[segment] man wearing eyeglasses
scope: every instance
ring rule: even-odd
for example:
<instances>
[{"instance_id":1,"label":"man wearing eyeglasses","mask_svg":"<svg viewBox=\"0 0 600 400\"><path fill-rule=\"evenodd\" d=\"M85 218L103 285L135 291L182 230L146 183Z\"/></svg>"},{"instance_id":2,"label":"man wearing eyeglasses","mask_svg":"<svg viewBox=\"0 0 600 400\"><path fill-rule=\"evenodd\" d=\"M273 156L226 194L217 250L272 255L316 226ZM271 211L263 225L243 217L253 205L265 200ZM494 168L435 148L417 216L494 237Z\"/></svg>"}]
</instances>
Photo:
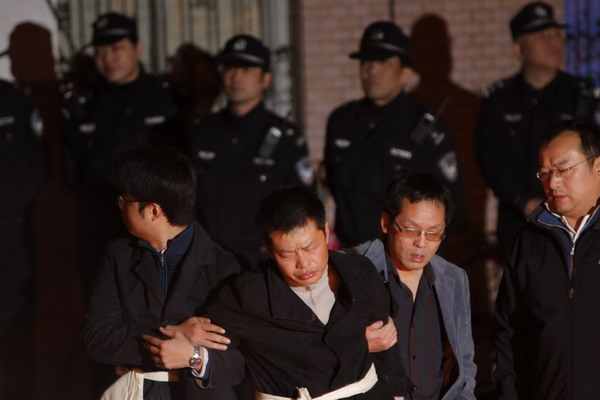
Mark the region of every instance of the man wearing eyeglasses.
<instances>
[{"instance_id":1,"label":"man wearing eyeglasses","mask_svg":"<svg viewBox=\"0 0 600 400\"><path fill-rule=\"evenodd\" d=\"M229 400L235 398L231 386L240 382L244 375L243 361L239 355L229 352L216 352L210 356L218 367L220 360L228 360L225 370L206 366L207 353L195 345L186 356L184 364L177 371L155 365L151 355L142 345L142 336L153 334L160 336L159 328L176 324L201 311L205 303L226 279L240 272L240 265L232 255L213 242L201 225L195 222L196 184L194 169L189 159L174 151L157 148L139 148L123 154L115 166L117 187L122 195L116 198L123 222L131 236L116 239L109 244L95 279L86 315L82 339L89 357L96 362L113 366L120 377L104 394L102 400L119 399L150 399L154 400L193 399ZM205 336L212 337L209 331L222 332L220 328L203 321L196 329L197 343L209 347L204 341ZM196 377L202 382L202 390L197 386Z\"/></svg>"},{"instance_id":2,"label":"man wearing eyeglasses","mask_svg":"<svg viewBox=\"0 0 600 400\"><path fill-rule=\"evenodd\" d=\"M475 399L474 394L476 367L473 361L474 347L472 336L468 278L465 271L435 255L445 236L445 229L451 218L454 206L450 192L434 175L407 172L389 183L385 197L384 210L381 215L382 238L365 243L346 251L364 255L370 259L384 278L392 299L392 314L398 334L399 352L406 373L415 385L409 391L412 400L438 399Z\"/></svg>"},{"instance_id":3,"label":"man wearing eyeglasses","mask_svg":"<svg viewBox=\"0 0 600 400\"><path fill-rule=\"evenodd\" d=\"M600 380L598 376L598 362L600 356L600 214L597 210L600 196L600 130L592 125L580 122L566 122L552 128L542 142L540 149L540 169L537 174L547 199L530 214L526 228L520 233L507 260L496 304L495 344L497 351L497 366L495 375L501 390L502 399L552 400L557 399L584 400L599 398Z\"/></svg>"}]
</instances>

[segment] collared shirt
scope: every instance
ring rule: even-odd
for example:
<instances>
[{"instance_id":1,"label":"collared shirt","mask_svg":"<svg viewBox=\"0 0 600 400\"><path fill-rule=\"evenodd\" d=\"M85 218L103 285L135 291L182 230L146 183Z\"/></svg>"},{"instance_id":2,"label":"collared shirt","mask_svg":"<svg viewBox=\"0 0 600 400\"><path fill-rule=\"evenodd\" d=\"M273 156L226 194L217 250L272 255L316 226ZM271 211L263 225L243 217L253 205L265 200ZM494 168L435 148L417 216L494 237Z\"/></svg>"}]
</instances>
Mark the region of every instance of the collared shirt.
<instances>
[{"instance_id":1,"label":"collared shirt","mask_svg":"<svg viewBox=\"0 0 600 400\"><path fill-rule=\"evenodd\" d=\"M335 296L329 285L328 272L328 265L324 271L321 277L315 284L301 287L290 287L294 292L317 316L321 322L325 325L328 323L331 311L335 302Z\"/></svg>"},{"instance_id":2,"label":"collared shirt","mask_svg":"<svg viewBox=\"0 0 600 400\"><path fill-rule=\"evenodd\" d=\"M416 387L410 395L412 400L439 400L443 382L442 358L443 354L443 337L440 311L437 298L434 289L434 278L429 263L423 270L414 302L412 292L400 279L395 268L393 272L393 277L389 280L390 290L394 299L395 307L394 319L398 333L398 339L402 361L406 372Z\"/></svg>"}]
</instances>

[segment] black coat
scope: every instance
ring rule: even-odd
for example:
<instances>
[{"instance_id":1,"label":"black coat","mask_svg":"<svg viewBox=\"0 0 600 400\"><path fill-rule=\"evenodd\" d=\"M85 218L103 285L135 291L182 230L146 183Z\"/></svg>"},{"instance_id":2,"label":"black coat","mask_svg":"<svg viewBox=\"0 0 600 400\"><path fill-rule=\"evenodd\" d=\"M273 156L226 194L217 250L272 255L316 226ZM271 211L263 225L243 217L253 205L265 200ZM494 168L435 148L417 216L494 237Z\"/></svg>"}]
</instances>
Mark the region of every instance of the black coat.
<instances>
[{"instance_id":1,"label":"black coat","mask_svg":"<svg viewBox=\"0 0 600 400\"><path fill-rule=\"evenodd\" d=\"M211 115L191 129L191 159L198 168L198 202L199 220L214 240L231 251L242 254L253 264L266 257L266 253L261 250L261 239L254 225L254 218L261 202L267 195L285 186L301 185L311 189L314 185L314 175L304 137L294 125L269 111L261 103L243 117L234 116L226 109ZM260 157L259 149L270 128L277 128L282 134L268 157Z\"/></svg>"},{"instance_id":2,"label":"black coat","mask_svg":"<svg viewBox=\"0 0 600 400\"><path fill-rule=\"evenodd\" d=\"M390 180L402 169L408 169L420 172L427 172L440 177L452 192L456 201L460 202L461 197L458 176L458 166L450 135L436 125L431 133L424 136L422 142L418 143L411 135L425 111L405 94L401 94L395 99L385 106L375 106L368 98L347 103L334 110L328 119L325 152L325 163L328 185L335 200L336 208L335 231L342 243L343 247L353 246L379 236L381 232L380 217L383 207L385 191Z\"/></svg>"},{"instance_id":3,"label":"black coat","mask_svg":"<svg viewBox=\"0 0 600 400\"><path fill-rule=\"evenodd\" d=\"M534 198L544 198L542 186L535 176L539 168L539 147L541 140L551 127L562 120L575 119L594 121L594 115L599 109L598 93L590 82L559 71L555 79L541 90L535 90L527 84L521 73L509 78L495 83L486 91L478 121L475 142L476 155L487 183L499 200L498 219L498 234L503 250L507 253L518 232L525 224L523 208L528 200Z\"/></svg>"},{"instance_id":4,"label":"black coat","mask_svg":"<svg viewBox=\"0 0 600 400\"><path fill-rule=\"evenodd\" d=\"M141 335L150 334L159 336L158 327L179 323L193 315L202 315L202 307L212 293L229 277L241 271L237 260L212 242L204 230L196 224L195 235L189 248L173 278L167 299L161 291L154 256L150 250L139 245L138 240L133 238L118 239L108 246L104 260L94 283L91 300L86 313L82 339L90 359L101 363L152 370L156 369L147 350L142 347ZM189 369L182 369L183 383L168 383L176 387L172 389L177 393L186 392L185 396L173 398L200 399L230 399L232 395L231 386L240 382L243 376L243 362L237 353L231 352L215 352L211 359L217 361L222 358L228 369L221 370L210 369L209 389L198 389Z\"/></svg>"},{"instance_id":5,"label":"black coat","mask_svg":"<svg viewBox=\"0 0 600 400\"><path fill-rule=\"evenodd\" d=\"M168 136L177 133L165 131L167 123L175 117L176 109L168 92L159 80L142 72L137 81L121 86L114 86L101 79L92 87L78 94L74 94L64 101L63 109L65 132L65 148L64 155L66 179L70 183L113 184L112 172L113 164L121 153L129 148L141 144L164 144L169 142Z\"/></svg>"},{"instance_id":6,"label":"black coat","mask_svg":"<svg viewBox=\"0 0 600 400\"><path fill-rule=\"evenodd\" d=\"M548 211L541 213L541 206L534 215L542 215L543 224L537 222L529 223L518 237L507 263L497 299L495 316L496 320L495 342L497 351L496 377L502 391L502 399L537 400L586 400L598 398L600 391L600 380L598 376L598 361L600 357L600 216L598 212L573 245L556 217L552 217ZM568 272L571 261L574 272L570 280Z\"/></svg>"},{"instance_id":7,"label":"black coat","mask_svg":"<svg viewBox=\"0 0 600 400\"><path fill-rule=\"evenodd\" d=\"M335 269L341 277L341 285L327 325L323 324L312 311L290 288L280 275L273 261L266 261L260 270L247 273L236 279L233 284L220 291L215 303L210 305L208 309L211 320L224 327L232 341L232 345L241 351L252 373L257 390L264 393L287 397L293 397L296 387L306 387L314 397L354 382L363 377L375 358L369 351L364 331L367 325L379 320L386 321L389 314L389 298L386 289L371 263L364 257L330 252L329 267ZM405 394L404 375L401 364L391 364L393 350L377 353L376 367L380 382L368 393L354 397L358 399L392 399L391 391L396 390L399 396ZM400 387L392 389L392 384Z\"/></svg>"}]
</instances>

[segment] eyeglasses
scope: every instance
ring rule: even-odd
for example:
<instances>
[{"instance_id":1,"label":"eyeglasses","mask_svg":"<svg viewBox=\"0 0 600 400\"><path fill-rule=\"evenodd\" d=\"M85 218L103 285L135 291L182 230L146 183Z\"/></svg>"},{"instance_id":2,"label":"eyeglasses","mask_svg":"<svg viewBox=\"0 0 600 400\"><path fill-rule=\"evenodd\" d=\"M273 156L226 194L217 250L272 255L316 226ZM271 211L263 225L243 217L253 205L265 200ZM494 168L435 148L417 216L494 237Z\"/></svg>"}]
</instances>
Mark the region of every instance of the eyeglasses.
<instances>
[{"instance_id":1,"label":"eyeglasses","mask_svg":"<svg viewBox=\"0 0 600 400\"><path fill-rule=\"evenodd\" d=\"M421 231L413 229L405 228L400 227L395 220L393 222L401 236L405 238L410 238L415 239L421 236L421 234L424 234L427 240L433 242L437 242L441 241L446 237L445 232L433 232Z\"/></svg>"},{"instance_id":2,"label":"eyeglasses","mask_svg":"<svg viewBox=\"0 0 600 400\"><path fill-rule=\"evenodd\" d=\"M544 181L549 179L550 175L559 178L566 174L574 168L579 165L587 161L592 158L598 157L597 155L593 155L588 157L581 161L569 167L565 168L557 168L551 169L547 171L537 171L536 176L540 181Z\"/></svg>"}]
</instances>

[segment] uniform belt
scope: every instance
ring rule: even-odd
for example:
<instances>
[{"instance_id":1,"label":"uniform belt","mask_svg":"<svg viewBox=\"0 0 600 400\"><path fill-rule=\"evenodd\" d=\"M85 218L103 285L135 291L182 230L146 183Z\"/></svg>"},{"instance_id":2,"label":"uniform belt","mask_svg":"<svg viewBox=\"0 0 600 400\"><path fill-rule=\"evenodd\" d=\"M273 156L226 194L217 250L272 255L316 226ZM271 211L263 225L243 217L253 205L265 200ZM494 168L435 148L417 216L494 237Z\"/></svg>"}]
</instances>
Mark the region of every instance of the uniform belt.
<instances>
[{"instance_id":1,"label":"uniform belt","mask_svg":"<svg viewBox=\"0 0 600 400\"><path fill-rule=\"evenodd\" d=\"M143 385L144 379L160 382L174 382L179 381L180 376L178 371L159 371L145 372L139 369L125 370L121 368L117 368L117 375L121 375L101 396L100 400L143 400Z\"/></svg>"},{"instance_id":2,"label":"uniform belt","mask_svg":"<svg viewBox=\"0 0 600 400\"><path fill-rule=\"evenodd\" d=\"M377 383L378 379L374 365L372 364L365 376L360 380L322 395L313 399L310 395L307 388L297 388L298 395L293 398L279 396L256 392L256 400L336 400L345 398L367 392Z\"/></svg>"}]
</instances>

